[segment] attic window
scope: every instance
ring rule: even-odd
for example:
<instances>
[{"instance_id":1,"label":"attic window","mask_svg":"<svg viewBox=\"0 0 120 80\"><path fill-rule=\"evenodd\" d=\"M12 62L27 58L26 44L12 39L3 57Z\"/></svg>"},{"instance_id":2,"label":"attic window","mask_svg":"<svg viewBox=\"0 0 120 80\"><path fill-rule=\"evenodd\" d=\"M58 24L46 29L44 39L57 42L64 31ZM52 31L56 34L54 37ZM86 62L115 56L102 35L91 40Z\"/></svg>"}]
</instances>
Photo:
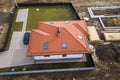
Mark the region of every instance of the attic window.
<instances>
[{"instance_id":1,"label":"attic window","mask_svg":"<svg viewBox=\"0 0 120 80\"><path fill-rule=\"evenodd\" d=\"M66 49L67 45L66 42L62 42L62 49Z\"/></svg>"},{"instance_id":2,"label":"attic window","mask_svg":"<svg viewBox=\"0 0 120 80\"><path fill-rule=\"evenodd\" d=\"M84 38L80 35L76 36L78 37L78 39L82 40Z\"/></svg>"},{"instance_id":3,"label":"attic window","mask_svg":"<svg viewBox=\"0 0 120 80\"><path fill-rule=\"evenodd\" d=\"M67 24L70 22L68 21L63 22L66 24Z\"/></svg>"},{"instance_id":4,"label":"attic window","mask_svg":"<svg viewBox=\"0 0 120 80\"><path fill-rule=\"evenodd\" d=\"M48 50L48 42L45 42L44 45L44 50Z\"/></svg>"}]
</instances>

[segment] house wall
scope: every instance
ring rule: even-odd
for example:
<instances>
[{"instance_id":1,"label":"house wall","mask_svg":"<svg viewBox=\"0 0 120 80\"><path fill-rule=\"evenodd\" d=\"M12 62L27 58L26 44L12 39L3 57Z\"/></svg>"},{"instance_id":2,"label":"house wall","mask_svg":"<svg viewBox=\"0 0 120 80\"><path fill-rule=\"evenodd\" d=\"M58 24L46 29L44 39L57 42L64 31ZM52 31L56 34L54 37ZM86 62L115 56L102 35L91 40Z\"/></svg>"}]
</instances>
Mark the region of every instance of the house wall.
<instances>
[{"instance_id":1,"label":"house wall","mask_svg":"<svg viewBox=\"0 0 120 80\"><path fill-rule=\"evenodd\" d=\"M85 54L68 54L65 56L61 55L57 55L43 56L34 56L33 59L34 57L34 62L37 63L41 64L42 62L42 64L45 63L54 63L67 62L86 62L87 61L86 56Z\"/></svg>"}]
</instances>

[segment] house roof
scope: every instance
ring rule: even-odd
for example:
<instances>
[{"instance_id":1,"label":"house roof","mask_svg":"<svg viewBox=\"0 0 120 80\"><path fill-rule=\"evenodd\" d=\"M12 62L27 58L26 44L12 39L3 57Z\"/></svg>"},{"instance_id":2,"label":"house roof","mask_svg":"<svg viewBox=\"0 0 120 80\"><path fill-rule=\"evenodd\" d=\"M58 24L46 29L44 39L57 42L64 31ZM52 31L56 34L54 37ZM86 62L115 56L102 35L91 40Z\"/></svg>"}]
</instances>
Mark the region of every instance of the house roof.
<instances>
[{"instance_id":1,"label":"house roof","mask_svg":"<svg viewBox=\"0 0 120 80\"><path fill-rule=\"evenodd\" d=\"M83 20L75 20L73 21L61 21L45 22L40 22L38 26L38 29L36 30L32 30L31 33L28 49L27 56L39 56L48 55L65 54L72 54L85 53L89 53L91 52L88 46L87 35L88 37L89 33L88 31L86 22ZM69 44L68 43L68 48L70 47L70 49L61 49L59 46L61 46L60 42L66 42L66 40ZM43 43L48 41L52 46L53 47L49 47L51 48L47 50L44 50ZM57 36L58 30L59 29L61 35L60 36L60 37Z\"/></svg>"},{"instance_id":2,"label":"house roof","mask_svg":"<svg viewBox=\"0 0 120 80\"><path fill-rule=\"evenodd\" d=\"M86 22L83 20L74 20L72 21L59 21L45 22L40 22L39 25L39 27L42 23L45 27L45 25L50 25L54 27L61 27L59 28L67 27L72 25L73 26L74 25L76 27L81 31L87 35L89 35L89 31L88 31Z\"/></svg>"}]
</instances>

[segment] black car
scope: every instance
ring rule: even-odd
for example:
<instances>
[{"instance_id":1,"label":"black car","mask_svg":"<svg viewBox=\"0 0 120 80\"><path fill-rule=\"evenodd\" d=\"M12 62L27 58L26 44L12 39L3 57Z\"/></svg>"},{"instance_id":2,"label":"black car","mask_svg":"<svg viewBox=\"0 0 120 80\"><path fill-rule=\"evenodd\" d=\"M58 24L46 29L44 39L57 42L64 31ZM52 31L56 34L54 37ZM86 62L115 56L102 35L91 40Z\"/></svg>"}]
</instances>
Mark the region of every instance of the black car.
<instances>
[{"instance_id":1,"label":"black car","mask_svg":"<svg viewBox=\"0 0 120 80\"><path fill-rule=\"evenodd\" d=\"M28 44L29 42L30 32L25 32L24 36L23 41L24 44Z\"/></svg>"}]
</instances>

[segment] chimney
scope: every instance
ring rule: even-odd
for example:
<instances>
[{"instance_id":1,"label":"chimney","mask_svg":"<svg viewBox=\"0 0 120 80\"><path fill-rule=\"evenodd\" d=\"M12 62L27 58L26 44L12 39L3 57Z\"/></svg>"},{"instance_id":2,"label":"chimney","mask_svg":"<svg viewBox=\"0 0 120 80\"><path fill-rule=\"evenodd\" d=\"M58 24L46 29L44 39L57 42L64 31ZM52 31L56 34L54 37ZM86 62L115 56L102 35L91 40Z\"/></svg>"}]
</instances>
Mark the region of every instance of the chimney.
<instances>
[{"instance_id":1,"label":"chimney","mask_svg":"<svg viewBox=\"0 0 120 80\"><path fill-rule=\"evenodd\" d=\"M57 30L57 36L60 37L61 35L60 27L58 27Z\"/></svg>"}]
</instances>

